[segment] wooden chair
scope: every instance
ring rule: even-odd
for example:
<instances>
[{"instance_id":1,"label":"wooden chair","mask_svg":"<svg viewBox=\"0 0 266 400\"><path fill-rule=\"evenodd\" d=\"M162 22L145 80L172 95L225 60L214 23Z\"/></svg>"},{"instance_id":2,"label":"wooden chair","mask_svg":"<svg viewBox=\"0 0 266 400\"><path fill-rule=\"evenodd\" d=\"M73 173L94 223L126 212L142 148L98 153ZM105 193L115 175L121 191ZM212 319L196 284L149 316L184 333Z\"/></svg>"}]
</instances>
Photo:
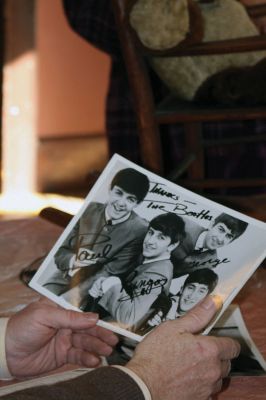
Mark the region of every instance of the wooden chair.
<instances>
[{"instance_id":1,"label":"wooden chair","mask_svg":"<svg viewBox=\"0 0 266 400\"><path fill-rule=\"evenodd\" d=\"M166 98L159 104L155 104L151 82L147 66L148 58L155 55L159 57L223 54L235 52L242 52L266 49L266 35L212 42L192 44L189 39L186 43L164 51L152 51L141 44L129 22L129 15L130 11L137 0L112 0L112 4L130 85L132 92L138 127L142 164L147 168L165 177L164 160L160 130L160 126L166 124L180 123L184 124L184 129L186 152L183 165L179 166L169 178L178 183L194 190L203 190L207 196L210 188L266 186L266 178L250 179L205 179L204 153L207 146L230 145L243 142L266 141L266 135L232 138L228 140L216 140L210 143L202 138L202 123L209 121L228 121L266 119L266 105L259 107L210 107L198 105L192 102L183 102L171 96ZM219 201L255 217L266 220L266 200L258 196L260 208L240 198L218 198ZM255 17L266 13L266 5L254 6L247 9L250 15ZM180 177L185 168L187 177L184 181Z\"/></svg>"}]
</instances>

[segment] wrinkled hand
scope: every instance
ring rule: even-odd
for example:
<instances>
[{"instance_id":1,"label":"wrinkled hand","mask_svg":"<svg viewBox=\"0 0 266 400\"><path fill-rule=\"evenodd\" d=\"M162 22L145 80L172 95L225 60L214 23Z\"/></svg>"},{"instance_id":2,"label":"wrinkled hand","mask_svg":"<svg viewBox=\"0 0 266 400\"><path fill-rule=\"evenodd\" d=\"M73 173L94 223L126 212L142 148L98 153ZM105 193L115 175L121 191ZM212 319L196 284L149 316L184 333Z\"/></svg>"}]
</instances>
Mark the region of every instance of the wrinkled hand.
<instances>
[{"instance_id":1,"label":"wrinkled hand","mask_svg":"<svg viewBox=\"0 0 266 400\"><path fill-rule=\"evenodd\" d=\"M230 360L238 355L240 350L239 344L230 338L221 338L194 334L201 331L212 319L217 311L214 301L209 296L183 317L176 320L165 322L155 329L138 345L134 356L127 366L141 377L150 389L153 400L199 400L207 400L213 394L221 390L222 384L222 379L227 376L230 370Z\"/></svg>"},{"instance_id":2,"label":"wrinkled hand","mask_svg":"<svg viewBox=\"0 0 266 400\"><path fill-rule=\"evenodd\" d=\"M45 298L30 305L10 318L7 328L6 341L6 348L7 364L11 374L16 377L24 377L38 375L42 373L50 371L69 363L87 367L97 367L101 361L100 356L107 356L111 354L113 347L118 341L117 337L111 332L100 327L96 326L98 315L91 313L82 313L63 309Z\"/></svg>"}]
</instances>

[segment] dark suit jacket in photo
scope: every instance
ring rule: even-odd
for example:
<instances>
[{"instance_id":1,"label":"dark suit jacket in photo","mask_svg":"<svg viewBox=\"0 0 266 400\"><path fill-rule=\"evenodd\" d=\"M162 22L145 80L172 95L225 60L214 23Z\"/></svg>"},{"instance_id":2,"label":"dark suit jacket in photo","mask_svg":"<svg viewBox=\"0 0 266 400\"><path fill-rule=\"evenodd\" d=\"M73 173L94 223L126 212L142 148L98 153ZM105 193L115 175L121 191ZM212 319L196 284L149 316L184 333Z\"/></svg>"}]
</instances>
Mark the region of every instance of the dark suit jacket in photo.
<instances>
[{"instance_id":1,"label":"dark suit jacket in photo","mask_svg":"<svg viewBox=\"0 0 266 400\"><path fill-rule=\"evenodd\" d=\"M199 237L206 229L187 218L183 218L185 223L185 237L181 244L172 252L171 260L174 266L174 272L173 277L176 278L187 274L197 269L202 268L213 268L213 262L217 257L217 250L195 250L196 243Z\"/></svg>"},{"instance_id":2,"label":"dark suit jacket in photo","mask_svg":"<svg viewBox=\"0 0 266 400\"><path fill-rule=\"evenodd\" d=\"M126 221L113 225L107 224L105 216L105 204L93 202L87 208L64 242L55 255L55 260L58 270L49 280L44 286L50 290L57 294L61 294L85 281L89 280L99 272L102 276L120 276L127 275L129 271L137 262L139 255L142 251L142 246L143 240L147 231L148 222L140 217L133 211ZM85 248L95 253L96 263L80 269L72 278L67 274L71 257L78 252L79 247ZM85 285L84 292L90 287Z\"/></svg>"}]
</instances>

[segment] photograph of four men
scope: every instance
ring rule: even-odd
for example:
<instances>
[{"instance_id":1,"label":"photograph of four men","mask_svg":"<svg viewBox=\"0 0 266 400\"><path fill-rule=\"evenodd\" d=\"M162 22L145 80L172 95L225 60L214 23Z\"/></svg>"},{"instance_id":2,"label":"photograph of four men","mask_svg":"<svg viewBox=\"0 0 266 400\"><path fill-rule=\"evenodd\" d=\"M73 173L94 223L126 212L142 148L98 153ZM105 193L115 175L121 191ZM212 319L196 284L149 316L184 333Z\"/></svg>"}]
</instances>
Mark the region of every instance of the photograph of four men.
<instances>
[{"instance_id":1,"label":"photograph of four men","mask_svg":"<svg viewBox=\"0 0 266 400\"><path fill-rule=\"evenodd\" d=\"M185 190L160 178L141 169L125 165L119 158L107 170L104 176L89 195L79 215L66 230L35 278L35 287L39 285L44 293L60 303L60 299L81 310L97 312L102 320L142 336L164 320L177 318L183 315L222 283L226 286L225 292L227 296L241 284L241 275L247 271L244 259L256 261L256 255L243 256L250 236L259 235L260 228L224 211L223 207L214 203L210 205L207 200Z\"/></svg>"}]
</instances>

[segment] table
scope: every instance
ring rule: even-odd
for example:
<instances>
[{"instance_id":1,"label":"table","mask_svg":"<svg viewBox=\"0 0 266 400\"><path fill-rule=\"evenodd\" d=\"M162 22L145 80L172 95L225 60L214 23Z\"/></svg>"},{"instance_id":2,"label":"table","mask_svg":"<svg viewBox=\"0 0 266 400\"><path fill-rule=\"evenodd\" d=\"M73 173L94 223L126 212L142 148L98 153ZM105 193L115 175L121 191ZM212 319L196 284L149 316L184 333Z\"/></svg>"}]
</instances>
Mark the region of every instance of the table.
<instances>
[{"instance_id":1,"label":"table","mask_svg":"<svg viewBox=\"0 0 266 400\"><path fill-rule=\"evenodd\" d=\"M255 342L261 353L266 359L266 269L265 260L263 266L259 268L241 290L233 302L239 305L246 324L252 338ZM245 377L235 376L230 378L230 382L225 382L224 391L218 394L213 400L266 400L266 375L262 376Z\"/></svg>"},{"instance_id":2,"label":"table","mask_svg":"<svg viewBox=\"0 0 266 400\"><path fill-rule=\"evenodd\" d=\"M0 291L0 316L6 316L10 315L39 297L39 295L22 283L19 277L20 272L35 260L44 255L50 250L63 229L38 217L19 220L4 220L0 221ZM265 267L260 267L242 289L237 297L235 301L240 307L247 326L253 339L263 355L266 359L266 271ZM266 375L258 377L236 376L230 378L230 382L225 382L225 386L223 391L213 398L213 400L266 400Z\"/></svg>"},{"instance_id":3,"label":"table","mask_svg":"<svg viewBox=\"0 0 266 400\"><path fill-rule=\"evenodd\" d=\"M47 254L63 230L56 225L48 222L38 217L33 218L6 220L0 221L0 316L8 316L22 308L27 304L38 298L39 294L35 292L30 288L23 284L19 276L21 271L39 258Z\"/></svg>"}]
</instances>

